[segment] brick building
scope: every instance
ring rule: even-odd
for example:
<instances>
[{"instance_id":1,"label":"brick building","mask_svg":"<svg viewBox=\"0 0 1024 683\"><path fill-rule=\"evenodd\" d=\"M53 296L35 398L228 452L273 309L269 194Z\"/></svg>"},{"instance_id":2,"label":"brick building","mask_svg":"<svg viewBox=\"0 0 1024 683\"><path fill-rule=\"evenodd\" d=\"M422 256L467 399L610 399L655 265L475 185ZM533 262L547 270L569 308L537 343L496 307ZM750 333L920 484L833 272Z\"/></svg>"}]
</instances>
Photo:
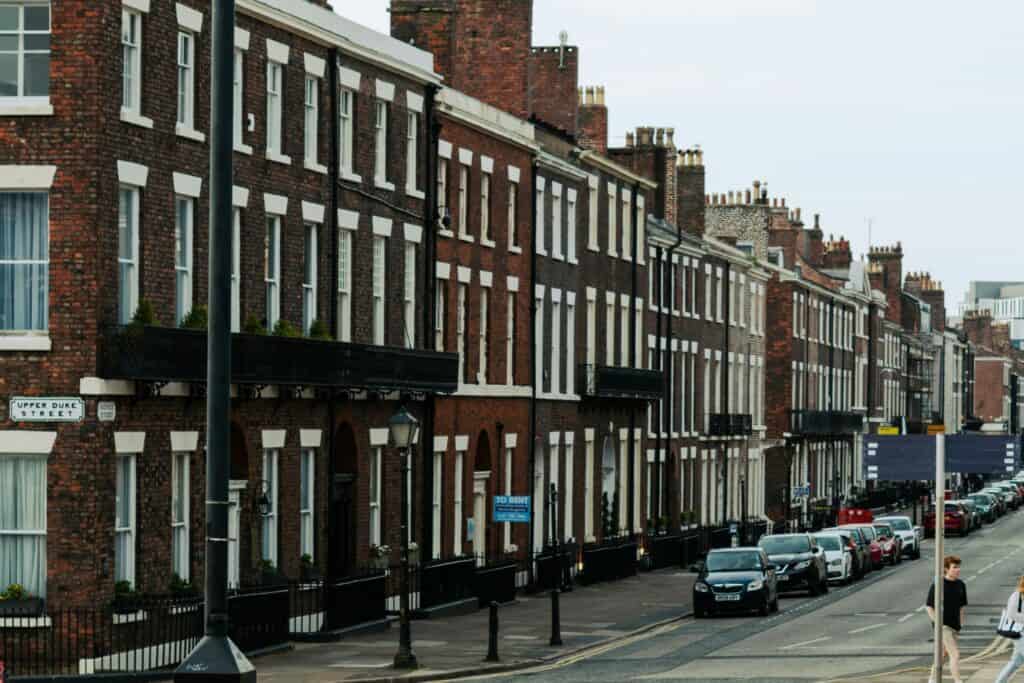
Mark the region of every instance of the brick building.
<instances>
[{"instance_id":1,"label":"brick building","mask_svg":"<svg viewBox=\"0 0 1024 683\"><path fill-rule=\"evenodd\" d=\"M149 593L166 593L172 580L202 577L204 556L205 311L208 220L209 2L114 2L14 3L22 28L50 36L49 73L30 70L16 97L0 97L3 202L5 234L24 235L34 251L12 254L28 276L3 335L6 395L82 397L85 413L78 422L14 422L23 415L4 415L0 482L11 482L14 469L32 489L17 522L0 530L3 554L21 558L3 565L0 584L18 582L56 606L93 604L112 593L117 580ZM424 420L426 442L432 393L455 389L456 356L429 351L423 292L434 268L426 256L432 237L424 216L431 205L429 119L438 82L429 54L351 23L322 5L295 1L275 6L253 2L239 9L235 42L234 266L232 280L233 372L230 579L233 584L254 580L268 567L297 577L303 554L324 572L340 575L367 561L375 548L398 544L400 462L387 447L387 420L403 402ZM265 496L266 517L253 508Z\"/></svg>"}]
</instances>

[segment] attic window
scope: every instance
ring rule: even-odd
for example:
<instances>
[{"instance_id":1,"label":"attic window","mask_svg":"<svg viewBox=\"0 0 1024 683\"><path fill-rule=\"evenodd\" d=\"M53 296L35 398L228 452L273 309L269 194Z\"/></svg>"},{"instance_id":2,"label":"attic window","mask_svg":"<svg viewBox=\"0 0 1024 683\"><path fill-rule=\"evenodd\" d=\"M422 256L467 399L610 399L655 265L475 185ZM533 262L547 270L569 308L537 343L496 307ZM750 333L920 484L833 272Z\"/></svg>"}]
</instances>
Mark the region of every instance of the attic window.
<instances>
[{"instance_id":1,"label":"attic window","mask_svg":"<svg viewBox=\"0 0 1024 683\"><path fill-rule=\"evenodd\" d=\"M737 249L744 253L746 256L751 257L754 255L754 246L753 242L749 241L738 241L736 244Z\"/></svg>"}]
</instances>

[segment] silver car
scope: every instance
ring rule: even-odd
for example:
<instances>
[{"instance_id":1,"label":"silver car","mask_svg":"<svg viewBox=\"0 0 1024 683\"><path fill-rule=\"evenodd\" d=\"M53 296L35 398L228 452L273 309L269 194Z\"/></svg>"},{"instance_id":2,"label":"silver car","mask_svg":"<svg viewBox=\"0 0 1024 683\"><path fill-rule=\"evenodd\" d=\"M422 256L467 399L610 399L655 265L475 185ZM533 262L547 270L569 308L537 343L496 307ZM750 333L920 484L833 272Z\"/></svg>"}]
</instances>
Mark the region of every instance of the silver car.
<instances>
[{"instance_id":1,"label":"silver car","mask_svg":"<svg viewBox=\"0 0 1024 683\"><path fill-rule=\"evenodd\" d=\"M886 516L874 519L877 522L883 522L889 524L893 529L903 539L903 553L908 557L915 559L920 558L921 550L921 544L924 534L922 526L915 526L909 516Z\"/></svg>"}]
</instances>

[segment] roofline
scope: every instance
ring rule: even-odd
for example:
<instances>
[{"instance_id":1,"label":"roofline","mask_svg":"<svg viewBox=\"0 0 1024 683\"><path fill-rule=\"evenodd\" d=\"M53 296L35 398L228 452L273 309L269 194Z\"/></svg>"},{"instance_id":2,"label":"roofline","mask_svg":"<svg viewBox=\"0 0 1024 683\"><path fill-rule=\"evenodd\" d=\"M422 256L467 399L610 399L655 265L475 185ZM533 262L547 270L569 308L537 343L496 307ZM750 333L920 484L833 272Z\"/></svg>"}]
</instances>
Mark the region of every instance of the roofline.
<instances>
[{"instance_id":1,"label":"roofline","mask_svg":"<svg viewBox=\"0 0 1024 683\"><path fill-rule=\"evenodd\" d=\"M533 136L535 132L534 125L530 124L457 90L446 88L442 88L437 99L437 114L449 117L494 137L499 138L536 154L540 148ZM466 105L479 105L482 113L493 114L494 120L486 118L468 108ZM513 122L520 130L512 130Z\"/></svg>"},{"instance_id":2,"label":"roofline","mask_svg":"<svg viewBox=\"0 0 1024 683\"><path fill-rule=\"evenodd\" d=\"M578 156L580 161L586 163L588 162L609 173L620 177L640 185L649 190L654 190L658 187L657 183L634 173L603 155L588 149L581 149Z\"/></svg>"}]
</instances>

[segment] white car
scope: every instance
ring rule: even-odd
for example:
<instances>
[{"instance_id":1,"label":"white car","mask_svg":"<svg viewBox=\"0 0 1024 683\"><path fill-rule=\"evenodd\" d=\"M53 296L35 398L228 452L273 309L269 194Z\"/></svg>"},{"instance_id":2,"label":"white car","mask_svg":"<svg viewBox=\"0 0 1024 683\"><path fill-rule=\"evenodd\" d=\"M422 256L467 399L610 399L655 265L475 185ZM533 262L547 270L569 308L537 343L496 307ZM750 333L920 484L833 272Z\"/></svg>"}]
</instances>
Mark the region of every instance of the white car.
<instances>
[{"instance_id":1,"label":"white car","mask_svg":"<svg viewBox=\"0 0 1024 683\"><path fill-rule=\"evenodd\" d=\"M813 534L814 543L824 552L827 571L827 581L845 584L851 582L853 578L853 560L851 552L843 540L842 536L838 533L821 532Z\"/></svg>"},{"instance_id":2,"label":"white car","mask_svg":"<svg viewBox=\"0 0 1024 683\"><path fill-rule=\"evenodd\" d=\"M905 556L915 559L919 559L921 554L921 544L923 537L923 529L919 526L914 526L910 517L904 516L886 516L876 518L875 521L887 523L892 527L895 533L899 534L903 541L902 550Z\"/></svg>"}]
</instances>

